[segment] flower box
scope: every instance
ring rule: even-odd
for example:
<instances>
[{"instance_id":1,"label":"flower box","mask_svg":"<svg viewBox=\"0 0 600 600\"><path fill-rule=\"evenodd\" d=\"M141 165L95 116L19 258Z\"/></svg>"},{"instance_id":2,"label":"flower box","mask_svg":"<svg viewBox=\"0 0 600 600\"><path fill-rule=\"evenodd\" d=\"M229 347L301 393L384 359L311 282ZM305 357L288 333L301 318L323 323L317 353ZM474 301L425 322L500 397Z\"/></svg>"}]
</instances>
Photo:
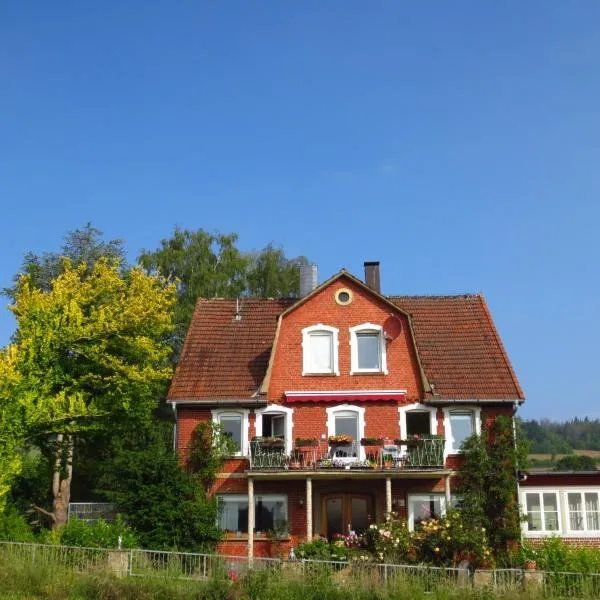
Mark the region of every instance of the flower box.
<instances>
[{"instance_id":1,"label":"flower box","mask_svg":"<svg viewBox=\"0 0 600 600\"><path fill-rule=\"evenodd\" d=\"M347 434L341 434L329 436L328 440L330 445L343 444L352 444L353 440L352 436Z\"/></svg>"},{"instance_id":2,"label":"flower box","mask_svg":"<svg viewBox=\"0 0 600 600\"><path fill-rule=\"evenodd\" d=\"M285 445L285 441L281 438L269 437L255 437L252 441L258 444L264 448L272 448L283 449Z\"/></svg>"},{"instance_id":3,"label":"flower box","mask_svg":"<svg viewBox=\"0 0 600 600\"><path fill-rule=\"evenodd\" d=\"M385 441L384 438L378 438L366 437L360 439L361 446L383 446Z\"/></svg>"},{"instance_id":4,"label":"flower box","mask_svg":"<svg viewBox=\"0 0 600 600\"><path fill-rule=\"evenodd\" d=\"M319 440L318 440L314 438L297 438L296 441L296 446L299 447L317 447L319 444Z\"/></svg>"}]
</instances>

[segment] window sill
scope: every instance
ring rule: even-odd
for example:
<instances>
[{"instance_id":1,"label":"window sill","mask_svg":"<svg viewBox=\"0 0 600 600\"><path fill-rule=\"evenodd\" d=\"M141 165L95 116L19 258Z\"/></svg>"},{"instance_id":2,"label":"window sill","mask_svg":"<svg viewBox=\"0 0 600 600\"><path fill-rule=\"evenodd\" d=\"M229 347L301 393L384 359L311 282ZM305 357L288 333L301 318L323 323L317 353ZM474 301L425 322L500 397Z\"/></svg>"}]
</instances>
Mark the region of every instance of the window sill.
<instances>
[{"instance_id":1,"label":"window sill","mask_svg":"<svg viewBox=\"0 0 600 600\"><path fill-rule=\"evenodd\" d=\"M324 373L315 373L303 372L302 375L304 377L335 377L339 376L339 373L332 372Z\"/></svg>"},{"instance_id":2,"label":"window sill","mask_svg":"<svg viewBox=\"0 0 600 600\"><path fill-rule=\"evenodd\" d=\"M350 374L351 376L362 375L372 376L373 375L387 375L389 371L385 371L379 370L381 371L351 371Z\"/></svg>"}]
</instances>

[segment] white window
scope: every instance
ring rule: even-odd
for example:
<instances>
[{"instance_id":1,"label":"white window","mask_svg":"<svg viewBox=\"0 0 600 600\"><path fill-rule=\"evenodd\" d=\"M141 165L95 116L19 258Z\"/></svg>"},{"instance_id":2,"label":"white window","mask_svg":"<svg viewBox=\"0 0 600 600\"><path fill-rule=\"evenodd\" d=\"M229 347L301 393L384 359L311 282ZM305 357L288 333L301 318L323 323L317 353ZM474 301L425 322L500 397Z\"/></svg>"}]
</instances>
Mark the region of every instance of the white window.
<instances>
[{"instance_id":1,"label":"white window","mask_svg":"<svg viewBox=\"0 0 600 600\"><path fill-rule=\"evenodd\" d=\"M255 496L255 531L275 531L280 533L287 530L287 495L264 494ZM248 530L248 495L231 494L217 495L218 509L218 524L221 531L247 534Z\"/></svg>"},{"instance_id":2,"label":"white window","mask_svg":"<svg viewBox=\"0 0 600 600\"><path fill-rule=\"evenodd\" d=\"M596 532L600 531L600 493L595 491L568 491L566 493L568 512L568 530L572 532Z\"/></svg>"},{"instance_id":3,"label":"white window","mask_svg":"<svg viewBox=\"0 0 600 600\"><path fill-rule=\"evenodd\" d=\"M421 522L433 518L438 518L446 514L446 499L444 494L417 494L419 495L408 494L408 524L409 530L413 531L419 528Z\"/></svg>"},{"instance_id":4,"label":"white window","mask_svg":"<svg viewBox=\"0 0 600 600\"><path fill-rule=\"evenodd\" d=\"M446 442L446 455L461 452L461 447L464 441L472 435L480 433L480 408L448 409L448 408L443 410L445 415L444 422Z\"/></svg>"},{"instance_id":5,"label":"white window","mask_svg":"<svg viewBox=\"0 0 600 600\"><path fill-rule=\"evenodd\" d=\"M405 439L414 435L437 435L437 408L417 403L399 407L400 421L400 436Z\"/></svg>"},{"instance_id":6,"label":"white window","mask_svg":"<svg viewBox=\"0 0 600 600\"><path fill-rule=\"evenodd\" d=\"M364 449L360 444L360 439L365 436L365 408L346 404L331 407L326 409L327 417L328 436L347 434L352 437L352 443L336 447L339 456L345 456L351 459L365 459Z\"/></svg>"},{"instance_id":7,"label":"white window","mask_svg":"<svg viewBox=\"0 0 600 600\"><path fill-rule=\"evenodd\" d=\"M224 434L230 436L237 447L236 456L246 456L248 453L248 410L212 410L213 421L221 425Z\"/></svg>"},{"instance_id":8,"label":"white window","mask_svg":"<svg viewBox=\"0 0 600 600\"><path fill-rule=\"evenodd\" d=\"M276 437L285 440L285 449L288 454L292 452L292 447L293 409L282 405L272 404L265 408L261 409L255 411L256 415L255 429L257 437Z\"/></svg>"},{"instance_id":9,"label":"white window","mask_svg":"<svg viewBox=\"0 0 600 600\"><path fill-rule=\"evenodd\" d=\"M303 350L303 375L312 374L332 374L339 375L338 358L338 329L320 324L302 329L303 340L302 342Z\"/></svg>"},{"instance_id":10,"label":"white window","mask_svg":"<svg viewBox=\"0 0 600 600\"><path fill-rule=\"evenodd\" d=\"M350 328L351 362L351 370L350 374L363 373L388 373L387 366L386 345L382 326L370 323L365 323L360 325Z\"/></svg>"},{"instance_id":11,"label":"white window","mask_svg":"<svg viewBox=\"0 0 600 600\"><path fill-rule=\"evenodd\" d=\"M560 532L559 508L558 493L553 491L549 492L535 491L536 492L528 491L524 494L525 502L525 510L527 518L526 528L528 532L549 533Z\"/></svg>"}]
</instances>

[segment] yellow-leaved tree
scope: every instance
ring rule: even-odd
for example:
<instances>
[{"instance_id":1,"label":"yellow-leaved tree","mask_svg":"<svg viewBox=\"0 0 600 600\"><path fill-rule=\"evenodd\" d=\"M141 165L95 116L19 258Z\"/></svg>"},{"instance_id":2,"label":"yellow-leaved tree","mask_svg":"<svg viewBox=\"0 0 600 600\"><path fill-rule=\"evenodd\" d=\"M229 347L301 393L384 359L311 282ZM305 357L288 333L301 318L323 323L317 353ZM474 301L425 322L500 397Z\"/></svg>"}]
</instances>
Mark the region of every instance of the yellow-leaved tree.
<instances>
[{"instance_id":1,"label":"yellow-leaved tree","mask_svg":"<svg viewBox=\"0 0 600 600\"><path fill-rule=\"evenodd\" d=\"M90 268L85 264L73 266L67 261L47 292L37 289L28 275L19 280L11 309L18 321L13 343L0 356L0 500L10 488L10 481L19 471L19 448L26 439L46 435L52 440L55 453L52 488L53 502L51 511L35 507L52 519L54 526L59 527L66 522L72 477L74 436L89 429L108 429L125 420L143 422L149 420L171 375L169 337L173 330L172 314L176 296L175 286L167 284L161 277L148 275L137 267L123 274L116 263L101 259Z\"/></svg>"}]
</instances>

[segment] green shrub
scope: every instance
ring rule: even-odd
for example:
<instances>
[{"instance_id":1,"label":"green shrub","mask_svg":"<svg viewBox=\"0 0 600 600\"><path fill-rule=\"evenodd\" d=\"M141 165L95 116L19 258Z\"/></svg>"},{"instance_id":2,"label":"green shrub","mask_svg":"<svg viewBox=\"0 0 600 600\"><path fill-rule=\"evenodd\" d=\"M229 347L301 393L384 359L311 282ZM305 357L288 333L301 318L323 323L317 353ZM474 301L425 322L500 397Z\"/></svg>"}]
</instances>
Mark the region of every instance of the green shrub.
<instances>
[{"instance_id":1,"label":"green shrub","mask_svg":"<svg viewBox=\"0 0 600 600\"><path fill-rule=\"evenodd\" d=\"M26 519L13 505L7 504L3 512L0 513L0 540L4 541L23 542L31 542L35 540L35 536L30 528Z\"/></svg>"},{"instance_id":2,"label":"green shrub","mask_svg":"<svg viewBox=\"0 0 600 600\"><path fill-rule=\"evenodd\" d=\"M578 547L567 544L561 539L557 537L550 537L542 542L539 546L535 547L529 544L524 544L522 553L524 560L536 560L538 569L547 571L564 572L600 573L600 548Z\"/></svg>"},{"instance_id":3,"label":"green shrub","mask_svg":"<svg viewBox=\"0 0 600 600\"><path fill-rule=\"evenodd\" d=\"M48 531L41 535L42 542L60 544L68 546L103 548L117 548L120 535L122 539L121 547L126 548L132 548L139 547L139 541L132 529L123 522L122 518L118 516L114 524L108 523L101 519L95 521L91 523L75 518L70 519L66 525L58 530Z\"/></svg>"}]
</instances>

